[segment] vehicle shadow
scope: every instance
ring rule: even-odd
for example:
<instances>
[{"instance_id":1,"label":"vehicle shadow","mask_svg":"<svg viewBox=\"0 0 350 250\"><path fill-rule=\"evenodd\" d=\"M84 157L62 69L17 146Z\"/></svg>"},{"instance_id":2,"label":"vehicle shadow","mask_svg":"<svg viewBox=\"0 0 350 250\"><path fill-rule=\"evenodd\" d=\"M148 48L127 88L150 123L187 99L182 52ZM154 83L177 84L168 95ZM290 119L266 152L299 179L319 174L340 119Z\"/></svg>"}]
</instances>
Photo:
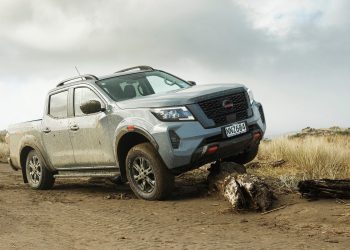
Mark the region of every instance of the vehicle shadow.
<instances>
[{"instance_id":1,"label":"vehicle shadow","mask_svg":"<svg viewBox=\"0 0 350 250\"><path fill-rule=\"evenodd\" d=\"M109 195L113 197L118 196L126 196L132 199L136 198L132 191L127 183L121 184L113 184L110 180L102 178L92 178L88 179L73 179L67 180L62 179L57 181L52 190L53 191L69 191L74 193L95 194ZM172 195L166 200L180 200L198 198L204 197L208 195L208 187L206 178L207 174L204 172L198 171L191 171L187 173L181 175L175 178L175 186Z\"/></svg>"},{"instance_id":2,"label":"vehicle shadow","mask_svg":"<svg viewBox=\"0 0 350 250\"><path fill-rule=\"evenodd\" d=\"M208 196L208 186L207 177L209 173L206 169L196 169L191 171L190 171L176 177L175 182L175 187L172 195L170 199L174 200L178 200L198 198Z\"/></svg>"},{"instance_id":3,"label":"vehicle shadow","mask_svg":"<svg viewBox=\"0 0 350 250\"><path fill-rule=\"evenodd\" d=\"M84 192L98 192L102 193L115 192L132 192L130 188L127 184L123 184L117 185L106 180L100 179L102 180L92 180L94 181L88 180L71 180L69 181L61 180L54 185L53 190L76 190Z\"/></svg>"}]
</instances>

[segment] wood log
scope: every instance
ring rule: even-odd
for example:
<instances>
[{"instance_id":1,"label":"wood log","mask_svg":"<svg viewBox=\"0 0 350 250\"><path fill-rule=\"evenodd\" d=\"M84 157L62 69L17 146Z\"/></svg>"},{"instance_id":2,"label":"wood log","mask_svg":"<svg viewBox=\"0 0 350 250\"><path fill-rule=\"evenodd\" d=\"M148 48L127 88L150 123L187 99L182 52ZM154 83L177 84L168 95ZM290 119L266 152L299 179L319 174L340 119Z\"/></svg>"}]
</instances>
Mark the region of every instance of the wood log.
<instances>
[{"instance_id":1,"label":"wood log","mask_svg":"<svg viewBox=\"0 0 350 250\"><path fill-rule=\"evenodd\" d=\"M298 182L298 187L299 191L302 195L304 197L312 199L323 198L331 198L350 199L350 179L337 179L333 180L329 179L320 179L318 180L306 180Z\"/></svg>"},{"instance_id":2,"label":"wood log","mask_svg":"<svg viewBox=\"0 0 350 250\"><path fill-rule=\"evenodd\" d=\"M208 179L210 189L214 189L230 203L233 209L253 209L259 211L265 211L271 207L274 197L273 193L269 186L260 178L253 175L247 174L243 166L233 163L221 163L220 170L218 172L218 166L214 164L210 170L209 168L210 173Z\"/></svg>"}]
</instances>

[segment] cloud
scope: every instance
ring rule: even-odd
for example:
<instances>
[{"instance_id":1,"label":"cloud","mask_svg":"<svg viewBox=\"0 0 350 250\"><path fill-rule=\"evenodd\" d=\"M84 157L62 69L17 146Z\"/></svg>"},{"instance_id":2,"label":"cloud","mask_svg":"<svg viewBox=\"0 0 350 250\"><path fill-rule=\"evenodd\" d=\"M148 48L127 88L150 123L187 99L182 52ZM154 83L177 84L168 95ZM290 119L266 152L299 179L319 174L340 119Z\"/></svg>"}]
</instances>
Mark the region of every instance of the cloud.
<instances>
[{"instance_id":1,"label":"cloud","mask_svg":"<svg viewBox=\"0 0 350 250\"><path fill-rule=\"evenodd\" d=\"M251 0L238 0L239 5L243 6L248 13L249 17L253 24L254 28L259 29L263 29L267 31L271 34L283 37L293 33L295 28L299 26L304 26L310 24L314 25L315 24L321 23L324 16L324 11L328 9L332 3L328 0L312 1L297 0L293 1L285 1L271 0L267 1Z\"/></svg>"},{"instance_id":2,"label":"cloud","mask_svg":"<svg viewBox=\"0 0 350 250\"><path fill-rule=\"evenodd\" d=\"M243 82L253 89L257 98L264 104L269 124L269 133L278 133L297 129L308 125L319 127L337 124L347 127L350 121L347 114L348 101L345 94L349 90L349 42L347 10L350 6L347 1L279 1L275 0L261 1L256 0L190 1L135 1L88 1L44 1L6 0L0 2L0 107L12 102L11 113L1 109L0 129L10 123L37 117L43 108L44 94L61 79L75 74L75 64L83 73L107 74L132 65L147 64L172 72L186 79L195 80L200 84L215 82ZM22 106L26 105L26 115L22 115Z\"/></svg>"}]
</instances>

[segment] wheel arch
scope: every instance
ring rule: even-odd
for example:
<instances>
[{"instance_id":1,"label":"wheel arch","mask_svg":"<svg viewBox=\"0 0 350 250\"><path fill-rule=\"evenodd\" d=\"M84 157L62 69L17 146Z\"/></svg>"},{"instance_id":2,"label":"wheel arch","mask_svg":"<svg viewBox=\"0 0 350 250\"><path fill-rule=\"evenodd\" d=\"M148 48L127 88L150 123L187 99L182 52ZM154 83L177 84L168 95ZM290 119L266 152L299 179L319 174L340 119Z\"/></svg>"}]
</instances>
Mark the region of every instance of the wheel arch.
<instances>
[{"instance_id":1,"label":"wheel arch","mask_svg":"<svg viewBox=\"0 0 350 250\"><path fill-rule=\"evenodd\" d=\"M115 146L115 150L116 162L119 167L121 175L123 181L126 181L126 165L125 163L127 154L132 147L141 143L148 142L152 144L157 151L159 147L157 143L154 139L148 132L143 129L139 127L134 126L130 127L131 126L124 126L121 130L116 137Z\"/></svg>"},{"instance_id":2,"label":"wheel arch","mask_svg":"<svg viewBox=\"0 0 350 250\"><path fill-rule=\"evenodd\" d=\"M41 150L34 144L28 143L24 143L21 148L19 156L19 161L22 173L22 175L24 183L28 183L28 181L26 171L26 163L28 154L33 150L37 153L40 160L44 165L44 167L48 168L46 167L48 166L46 161L42 154Z\"/></svg>"}]
</instances>

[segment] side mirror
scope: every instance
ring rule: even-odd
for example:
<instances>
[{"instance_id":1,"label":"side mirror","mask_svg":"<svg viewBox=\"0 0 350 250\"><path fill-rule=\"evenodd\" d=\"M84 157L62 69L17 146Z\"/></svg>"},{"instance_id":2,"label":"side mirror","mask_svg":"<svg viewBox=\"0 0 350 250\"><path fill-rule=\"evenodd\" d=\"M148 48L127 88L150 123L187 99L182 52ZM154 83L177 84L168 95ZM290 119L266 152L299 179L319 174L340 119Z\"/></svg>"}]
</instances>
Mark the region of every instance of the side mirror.
<instances>
[{"instance_id":1,"label":"side mirror","mask_svg":"<svg viewBox=\"0 0 350 250\"><path fill-rule=\"evenodd\" d=\"M85 114L91 114L96 113L101 111L105 111L105 108L103 108L100 102L96 100L91 100L84 103L80 106L81 111Z\"/></svg>"},{"instance_id":2,"label":"side mirror","mask_svg":"<svg viewBox=\"0 0 350 250\"><path fill-rule=\"evenodd\" d=\"M196 84L196 82L192 81L187 81L191 86L195 86Z\"/></svg>"}]
</instances>

